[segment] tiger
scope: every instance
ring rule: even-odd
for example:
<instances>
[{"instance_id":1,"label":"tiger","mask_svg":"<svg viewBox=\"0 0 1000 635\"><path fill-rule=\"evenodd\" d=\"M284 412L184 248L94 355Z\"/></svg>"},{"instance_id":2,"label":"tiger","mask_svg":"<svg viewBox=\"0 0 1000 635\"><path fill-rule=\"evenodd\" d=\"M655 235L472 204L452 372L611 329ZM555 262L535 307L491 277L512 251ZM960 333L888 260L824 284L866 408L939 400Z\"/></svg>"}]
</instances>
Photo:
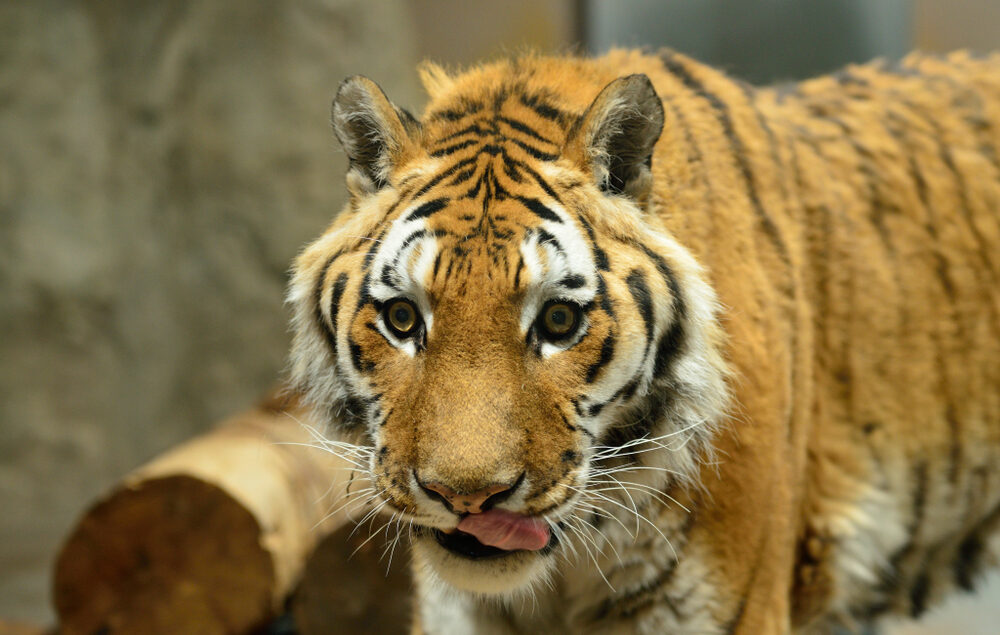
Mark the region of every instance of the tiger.
<instances>
[{"instance_id":1,"label":"tiger","mask_svg":"<svg viewBox=\"0 0 1000 635\"><path fill-rule=\"evenodd\" d=\"M970 589L997 558L1000 506L1000 56L911 54L899 62L874 61L801 82L754 87L672 50L613 50L601 57L528 53L456 71L427 62L418 71L430 99L420 119L392 103L374 81L358 75L343 81L332 103L332 126L348 160L346 207L294 261L288 294L293 329L288 378L368 485L360 498L409 536L415 591L413 633L608 633L741 634L859 632L894 616L918 617L954 589Z\"/></svg>"}]
</instances>

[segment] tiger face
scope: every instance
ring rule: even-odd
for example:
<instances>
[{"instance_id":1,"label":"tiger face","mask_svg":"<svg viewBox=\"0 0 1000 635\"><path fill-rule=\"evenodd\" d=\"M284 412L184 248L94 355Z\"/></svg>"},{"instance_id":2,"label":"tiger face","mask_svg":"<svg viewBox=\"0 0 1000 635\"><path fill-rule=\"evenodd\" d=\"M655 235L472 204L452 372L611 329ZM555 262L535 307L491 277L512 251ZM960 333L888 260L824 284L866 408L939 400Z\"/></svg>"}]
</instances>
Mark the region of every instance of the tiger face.
<instances>
[{"instance_id":1,"label":"tiger face","mask_svg":"<svg viewBox=\"0 0 1000 635\"><path fill-rule=\"evenodd\" d=\"M374 504L412 525L416 563L457 588L486 594L511 593L541 579L580 532L573 524L594 513L619 514L621 492L604 493L608 466L616 462L653 468L626 476L635 499L693 473L725 402L725 384L714 298L693 258L648 217L652 153L664 121L661 103L647 77L638 74L611 82L582 113L532 90L529 82L510 82L470 95L439 74L431 79L440 93L421 122L391 104L376 84L360 76L344 81L333 104L333 127L351 162L347 178L352 200L336 222L296 260L289 296L293 311L292 378L372 482ZM639 439L661 439L681 434L675 452L642 454L620 451Z\"/></svg>"}]
</instances>

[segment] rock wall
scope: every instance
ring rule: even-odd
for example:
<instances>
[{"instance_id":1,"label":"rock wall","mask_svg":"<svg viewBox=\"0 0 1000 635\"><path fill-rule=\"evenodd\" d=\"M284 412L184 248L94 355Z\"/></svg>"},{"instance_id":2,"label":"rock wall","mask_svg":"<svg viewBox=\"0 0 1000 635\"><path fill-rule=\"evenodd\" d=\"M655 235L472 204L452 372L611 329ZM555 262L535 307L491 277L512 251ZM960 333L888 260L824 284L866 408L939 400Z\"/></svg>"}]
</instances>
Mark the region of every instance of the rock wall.
<instances>
[{"instance_id":1,"label":"rock wall","mask_svg":"<svg viewBox=\"0 0 1000 635\"><path fill-rule=\"evenodd\" d=\"M252 402L278 378L287 352L286 316L282 303L287 267L297 250L320 230L342 206L344 158L329 132L327 107L341 78L359 72L377 79L402 106L419 106L422 99L415 82L416 42L409 5L402 1L320 0L249 2L238 0L0 0L0 617L48 621L49 568L54 550L80 511L122 474L155 454Z\"/></svg>"}]
</instances>

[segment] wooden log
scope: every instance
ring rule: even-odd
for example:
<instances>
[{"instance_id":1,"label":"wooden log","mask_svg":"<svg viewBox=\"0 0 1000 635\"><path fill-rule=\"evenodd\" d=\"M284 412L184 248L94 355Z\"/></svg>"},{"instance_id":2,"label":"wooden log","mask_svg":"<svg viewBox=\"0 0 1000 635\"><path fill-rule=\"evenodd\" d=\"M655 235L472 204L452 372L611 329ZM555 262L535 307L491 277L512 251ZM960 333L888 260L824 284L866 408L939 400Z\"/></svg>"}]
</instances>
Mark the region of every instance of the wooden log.
<instances>
[{"instance_id":1,"label":"wooden log","mask_svg":"<svg viewBox=\"0 0 1000 635\"><path fill-rule=\"evenodd\" d=\"M349 523L325 538L316 548L307 564L299 586L291 600L290 607L297 633L301 635L365 635L373 632L382 635L404 635L409 632L412 612L409 541L405 531L393 548L398 529L384 517L372 523L365 522L358 526Z\"/></svg>"},{"instance_id":2,"label":"wooden log","mask_svg":"<svg viewBox=\"0 0 1000 635\"><path fill-rule=\"evenodd\" d=\"M306 416L295 403L272 403L235 417L206 434L176 448L137 470L86 512L71 533L55 562L53 599L64 635L104 633L193 634L245 633L261 627L277 613L302 574L307 558L318 541L348 520L345 511L325 517L350 478L349 463L329 453L303 445L311 442L310 432L300 423Z\"/></svg>"},{"instance_id":3,"label":"wooden log","mask_svg":"<svg viewBox=\"0 0 1000 635\"><path fill-rule=\"evenodd\" d=\"M56 635L51 629L47 629L31 624L20 622L13 622L0 619L0 635Z\"/></svg>"}]
</instances>

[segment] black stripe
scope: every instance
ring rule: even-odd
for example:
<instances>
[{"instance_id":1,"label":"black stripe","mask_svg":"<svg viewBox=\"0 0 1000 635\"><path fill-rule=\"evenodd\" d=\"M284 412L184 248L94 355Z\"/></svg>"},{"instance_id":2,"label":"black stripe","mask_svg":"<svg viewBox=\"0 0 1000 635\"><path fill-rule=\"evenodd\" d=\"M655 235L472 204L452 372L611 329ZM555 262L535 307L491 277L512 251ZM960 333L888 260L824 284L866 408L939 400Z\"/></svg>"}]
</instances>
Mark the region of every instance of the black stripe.
<instances>
[{"instance_id":1,"label":"black stripe","mask_svg":"<svg viewBox=\"0 0 1000 635\"><path fill-rule=\"evenodd\" d=\"M621 389L620 393L623 400L626 401L630 400L635 394L638 388L640 381L639 379L633 379Z\"/></svg>"},{"instance_id":2,"label":"black stripe","mask_svg":"<svg viewBox=\"0 0 1000 635\"><path fill-rule=\"evenodd\" d=\"M663 378L670 368L674 360L682 350L683 344L683 328L680 321L676 319L661 337L657 345L654 361L654 378Z\"/></svg>"},{"instance_id":3,"label":"black stripe","mask_svg":"<svg viewBox=\"0 0 1000 635\"><path fill-rule=\"evenodd\" d=\"M561 409L557 410L557 411L565 426L568 431L574 432L578 429L575 426L571 424L565 414Z\"/></svg>"},{"instance_id":4,"label":"black stripe","mask_svg":"<svg viewBox=\"0 0 1000 635\"><path fill-rule=\"evenodd\" d=\"M412 192L412 187L408 187L401 184L400 186L401 190L399 195L396 200L392 203L383 216L383 220L393 213L402 202ZM414 177L409 177L408 179Z\"/></svg>"},{"instance_id":5,"label":"black stripe","mask_svg":"<svg viewBox=\"0 0 1000 635\"><path fill-rule=\"evenodd\" d=\"M344 426L349 428L357 426L365 422L364 414L367 407L365 399L351 395L344 398L340 405L340 410L338 414L344 423Z\"/></svg>"},{"instance_id":6,"label":"black stripe","mask_svg":"<svg viewBox=\"0 0 1000 635\"><path fill-rule=\"evenodd\" d=\"M505 160L503 163L504 172L506 173L509 178L515 182L520 183L523 181L523 177L518 173L515 163L509 160ZM506 159L506 154L504 158Z\"/></svg>"},{"instance_id":7,"label":"black stripe","mask_svg":"<svg viewBox=\"0 0 1000 635\"><path fill-rule=\"evenodd\" d=\"M989 551L985 539L995 531L996 522L1000 516L1000 505L984 515L962 541L956 551L956 559L952 566L956 583L965 590L970 591L974 590L976 580L984 570L984 566L989 564ZM978 472L983 474L982 486L984 490L989 475L982 472L983 468L974 468L974 472Z\"/></svg>"},{"instance_id":8,"label":"black stripe","mask_svg":"<svg viewBox=\"0 0 1000 635\"><path fill-rule=\"evenodd\" d=\"M331 256L324 265L322 269L314 290L314 317L317 327L323 334L331 350L331 354L336 355L336 340L335 331L328 327L327 322L324 318L322 308L322 297L324 286L326 276L331 266L340 254L339 253ZM335 330L335 312L339 297L331 303L331 317ZM338 284L343 277L346 285L346 273L341 273L337 280Z\"/></svg>"},{"instance_id":9,"label":"black stripe","mask_svg":"<svg viewBox=\"0 0 1000 635\"><path fill-rule=\"evenodd\" d=\"M364 360L361 347L350 337L348 341L352 365L359 372L371 372L374 368L374 364L368 360Z\"/></svg>"},{"instance_id":10,"label":"black stripe","mask_svg":"<svg viewBox=\"0 0 1000 635\"><path fill-rule=\"evenodd\" d=\"M439 269L443 253L444 252L439 250L437 254L433 265L432 276L432 280L436 279Z\"/></svg>"},{"instance_id":11,"label":"black stripe","mask_svg":"<svg viewBox=\"0 0 1000 635\"><path fill-rule=\"evenodd\" d=\"M559 155L545 152L521 141L516 139L509 140L512 142L534 158L543 161L553 161L560 157Z\"/></svg>"},{"instance_id":12,"label":"black stripe","mask_svg":"<svg viewBox=\"0 0 1000 635\"><path fill-rule=\"evenodd\" d=\"M449 185L455 186L463 183L470 179L476 172L476 168L472 167L457 174L449 183Z\"/></svg>"},{"instance_id":13,"label":"black stripe","mask_svg":"<svg viewBox=\"0 0 1000 635\"><path fill-rule=\"evenodd\" d=\"M640 242L639 246L654 263L668 288L672 297L673 322L666 332L662 334L657 345L654 361L654 377L659 378L665 376L673 361L683 348L683 321L686 314L686 308L682 297L679 283L669 266L662 257Z\"/></svg>"},{"instance_id":14,"label":"black stripe","mask_svg":"<svg viewBox=\"0 0 1000 635\"><path fill-rule=\"evenodd\" d=\"M523 94L519 96L521 103L531 109L539 116L550 121L563 122L568 118L568 115L552 104L544 100L541 96L535 95L527 95Z\"/></svg>"},{"instance_id":15,"label":"black stripe","mask_svg":"<svg viewBox=\"0 0 1000 635\"><path fill-rule=\"evenodd\" d=\"M600 621L605 619L613 613L618 620L632 618L640 612L656 604L660 604L666 607L680 620L681 616L673 598L668 595L657 597L658 593L673 580L679 561L675 558L670 561L657 575L634 590L627 590L617 597L606 599L597 608L593 617L593 621ZM677 602L682 602L684 598L679 598ZM692 513L688 518L694 518Z\"/></svg>"},{"instance_id":16,"label":"black stripe","mask_svg":"<svg viewBox=\"0 0 1000 635\"><path fill-rule=\"evenodd\" d=\"M539 244L550 244L559 252L565 253L565 251L556 237L549 232L542 228L535 228L535 230L538 234L539 238Z\"/></svg>"},{"instance_id":17,"label":"black stripe","mask_svg":"<svg viewBox=\"0 0 1000 635\"><path fill-rule=\"evenodd\" d=\"M529 174L536 182L552 199L561 204L562 202L560 198L553 188L547 183L537 171L527 164L511 158L504 154L503 156L504 160L509 162L514 165L517 169Z\"/></svg>"},{"instance_id":18,"label":"black stripe","mask_svg":"<svg viewBox=\"0 0 1000 635\"><path fill-rule=\"evenodd\" d=\"M604 407L610 403L613 399L608 402L602 403L596 403L589 406L587 410L587 415L590 417L594 417L600 414Z\"/></svg>"},{"instance_id":19,"label":"black stripe","mask_svg":"<svg viewBox=\"0 0 1000 635\"><path fill-rule=\"evenodd\" d=\"M484 185L486 174L484 171L469 190L464 193L461 198L468 199L475 199L478 195L480 190ZM484 204L489 201L489 197L484 197Z\"/></svg>"},{"instance_id":20,"label":"black stripe","mask_svg":"<svg viewBox=\"0 0 1000 635\"><path fill-rule=\"evenodd\" d=\"M770 157L777 174L776 180L781 194L782 201L787 205L789 200L789 194L785 177L788 171L780 156L778 139L774 131L758 106L756 102L755 88L744 82L737 82L745 97L748 107L754 113L758 126L764 133L767 139Z\"/></svg>"},{"instance_id":21,"label":"black stripe","mask_svg":"<svg viewBox=\"0 0 1000 635\"><path fill-rule=\"evenodd\" d=\"M561 285L571 289L576 289L584 286L586 281L582 275L576 274L572 274L563 278L560 282Z\"/></svg>"},{"instance_id":22,"label":"black stripe","mask_svg":"<svg viewBox=\"0 0 1000 635\"><path fill-rule=\"evenodd\" d=\"M745 591L733 615L727 622L723 632L727 635L733 635L742 620L746 609L750 588L748 587Z\"/></svg>"},{"instance_id":23,"label":"black stripe","mask_svg":"<svg viewBox=\"0 0 1000 635\"><path fill-rule=\"evenodd\" d=\"M402 251L403 251L413 242L419 238L429 235L431 234L425 229L420 229L410 234L404 241L403 241L398 250L396 258L393 262L398 262L399 257Z\"/></svg>"},{"instance_id":24,"label":"black stripe","mask_svg":"<svg viewBox=\"0 0 1000 635\"><path fill-rule=\"evenodd\" d=\"M554 142L541 135L524 123L501 116L497 120L508 125L512 128L537 140L552 145L556 145Z\"/></svg>"},{"instance_id":25,"label":"black stripe","mask_svg":"<svg viewBox=\"0 0 1000 635\"><path fill-rule=\"evenodd\" d=\"M467 134L474 133L478 135L484 135L488 132L478 126L478 124L474 123L446 136L436 140L434 144L441 144L452 140L456 138Z\"/></svg>"},{"instance_id":26,"label":"black stripe","mask_svg":"<svg viewBox=\"0 0 1000 635\"><path fill-rule=\"evenodd\" d=\"M593 383L601 369L613 359L615 348L615 337L609 333L602 342L599 358L588 368L585 379L586 383Z\"/></svg>"},{"instance_id":27,"label":"black stripe","mask_svg":"<svg viewBox=\"0 0 1000 635\"><path fill-rule=\"evenodd\" d=\"M640 314L644 323L646 335L646 348L647 354L653 340L654 331L652 295L646 281L645 274L640 270L634 269L627 276L626 281L629 291L637 305Z\"/></svg>"},{"instance_id":28,"label":"black stripe","mask_svg":"<svg viewBox=\"0 0 1000 635\"><path fill-rule=\"evenodd\" d=\"M347 283L349 278L347 272L343 272L338 275L333 288L329 308L330 321L332 330L331 334L335 341L337 328L337 314L339 305L345 291Z\"/></svg>"},{"instance_id":29,"label":"black stripe","mask_svg":"<svg viewBox=\"0 0 1000 635\"><path fill-rule=\"evenodd\" d=\"M640 248L653 262L668 288L672 296L672 308L674 313L675 319L681 319L685 317L686 313L686 309L681 292L680 286L673 272L665 260L661 256L644 244L638 243Z\"/></svg>"},{"instance_id":30,"label":"black stripe","mask_svg":"<svg viewBox=\"0 0 1000 635\"><path fill-rule=\"evenodd\" d=\"M577 218L587 233L591 244L592 250L596 265L599 271L610 271L610 263L606 252L597 244L595 232L592 226L582 215L578 214Z\"/></svg>"},{"instance_id":31,"label":"black stripe","mask_svg":"<svg viewBox=\"0 0 1000 635\"><path fill-rule=\"evenodd\" d=\"M407 216L406 221L412 221L422 218L426 218L443 209L449 202L449 200L445 198L440 198L424 203L414 210Z\"/></svg>"},{"instance_id":32,"label":"black stripe","mask_svg":"<svg viewBox=\"0 0 1000 635\"><path fill-rule=\"evenodd\" d=\"M737 134L727 105L721 98L707 90L702 83L691 74L688 69L669 53L662 53L661 59L666 69L677 78L689 89L710 104L728 140L744 180L747 192L755 212L762 227L782 261L787 265L791 263L789 253L777 226L765 210L760 200L756 180L750 166L743 142Z\"/></svg>"},{"instance_id":33,"label":"black stripe","mask_svg":"<svg viewBox=\"0 0 1000 635\"><path fill-rule=\"evenodd\" d=\"M387 264L383 269L380 276L380 279L383 284L394 290L399 291L399 286L397 283L397 278L395 275L395 270L391 264Z\"/></svg>"},{"instance_id":34,"label":"black stripe","mask_svg":"<svg viewBox=\"0 0 1000 635\"><path fill-rule=\"evenodd\" d=\"M953 569L955 580L959 587L970 592L975 590L975 580L980 571L981 560L986 551L982 538L977 532L965 538L957 549L957 557L953 564Z\"/></svg>"},{"instance_id":35,"label":"black stripe","mask_svg":"<svg viewBox=\"0 0 1000 635\"><path fill-rule=\"evenodd\" d=\"M558 223L562 222L561 218L552 210L544 205L536 199L523 197L518 197L519 201L539 217L544 220Z\"/></svg>"},{"instance_id":36,"label":"black stripe","mask_svg":"<svg viewBox=\"0 0 1000 635\"><path fill-rule=\"evenodd\" d=\"M906 555L914 549L926 515L926 506L928 494L928 464L924 459L913 465L910 479L913 484L910 505L911 509L910 520L907 527L908 541L890 559L891 564L898 564Z\"/></svg>"},{"instance_id":37,"label":"black stripe","mask_svg":"<svg viewBox=\"0 0 1000 635\"><path fill-rule=\"evenodd\" d=\"M355 308L355 313L354 317L356 317L358 312L365 306L373 302L374 300L370 293L370 288L372 276L370 269L363 279L360 288L359 287L357 302Z\"/></svg>"},{"instance_id":38,"label":"black stripe","mask_svg":"<svg viewBox=\"0 0 1000 635\"><path fill-rule=\"evenodd\" d=\"M607 287L605 279L602 275L598 275L597 295L600 295L600 307L617 325L617 320L615 314L611 298L607 290Z\"/></svg>"},{"instance_id":39,"label":"black stripe","mask_svg":"<svg viewBox=\"0 0 1000 635\"><path fill-rule=\"evenodd\" d=\"M440 173L427 182L414 196L414 198L419 198L428 192L432 188L442 181L464 168L468 166L476 163L477 157L468 157L457 162L446 170Z\"/></svg>"},{"instance_id":40,"label":"black stripe","mask_svg":"<svg viewBox=\"0 0 1000 635\"><path fill-rule=\"evenodd\" d=\"M523 256L519 255L519 259L515 273L513 285L515 290L519 288L520 282L521 273L524 268Z\"/></svg>"},{"instance_id":41,"label":"black stripe","mask_svg":"<svg viewBox=\"0 0 1000 635\"><path fill-rule=\"evenodd\" d=\"M930 126L937 148L939 157L947 169L955 186L959 200L959 208L979 249L978 253L986 271L995 282L997 275L992 263L987 254L991 251L989 245L974 221L964 176L958 169L955 163L951 149L944 140L942 128L936 120L905 98L899 98L902 103Z\"/></svg>"},{"instance_id":42,"label":"black stripe","mask_svg":"<svg viewBox=\"0 0 1000 635\"><path fill-rule=\"evenodd\" d=\"M479 139L467 139L433 152L432 151L431 156L437 158L449 155L468 147L479 143Z\"/></svg>"},{"instance_id":43,"label":"black stripe","mask_svg":"<svg viewBox=\"0 0 1000 635\"><path fill-rule=\"evenodd\" d=\"M376 253L381 244L381 242L386 233L387 228L384 228L375 239L370 239L370 244L368 250L367 250L363 260L363 268L367 270L371 265L374 259Z\"/></svg>"},{"instance_id":44,"label":"black stripe","mask_svg":"<svg viewBox=\"0 0 1000 635\"><path fill-rule=\"evenodd\" d=\"M448 108L438 111L430 113L426 119L431 121L443 119L449 121L457 121L467 116L475 114L481 111L485 107L481 103L464 100L460 108Z\"/></svg>"},{"instance_id":45,"label":"black stripe","mask_svg":"<svg viewBox=\"0 0 1000 635\"><path fill-rule=\"evenodd\" d=\"M908 173L915 186L920 201L928 217L924 224L925 229L930 237L937 242L938 238L937 227L933 224L934 208L930 205L927 181L915 159L916 153L913 148L912 144L908 143L905 131L909 129L907 122L894 112L886 111L886 121L894 124L885 126L886 130L901 148L903 155L907 157ZM944 291L953 304L955 300L955 285L951 275L948 261L939 250L934 250L932 254L936 265L935 269Z\"/></svg>"},{"instance_id":46,"label":"black stripe","mask_svg":"<svg viewBox=\"0 0 1000 635\"><path fill-rule=\"evenodd\" d=\"M913 618L919 618L928 609L928 601L930 594L930 580L929 573L925 568L918 576L909 592L910 606L910 616Z\"/></svg>"}]
</instances>

